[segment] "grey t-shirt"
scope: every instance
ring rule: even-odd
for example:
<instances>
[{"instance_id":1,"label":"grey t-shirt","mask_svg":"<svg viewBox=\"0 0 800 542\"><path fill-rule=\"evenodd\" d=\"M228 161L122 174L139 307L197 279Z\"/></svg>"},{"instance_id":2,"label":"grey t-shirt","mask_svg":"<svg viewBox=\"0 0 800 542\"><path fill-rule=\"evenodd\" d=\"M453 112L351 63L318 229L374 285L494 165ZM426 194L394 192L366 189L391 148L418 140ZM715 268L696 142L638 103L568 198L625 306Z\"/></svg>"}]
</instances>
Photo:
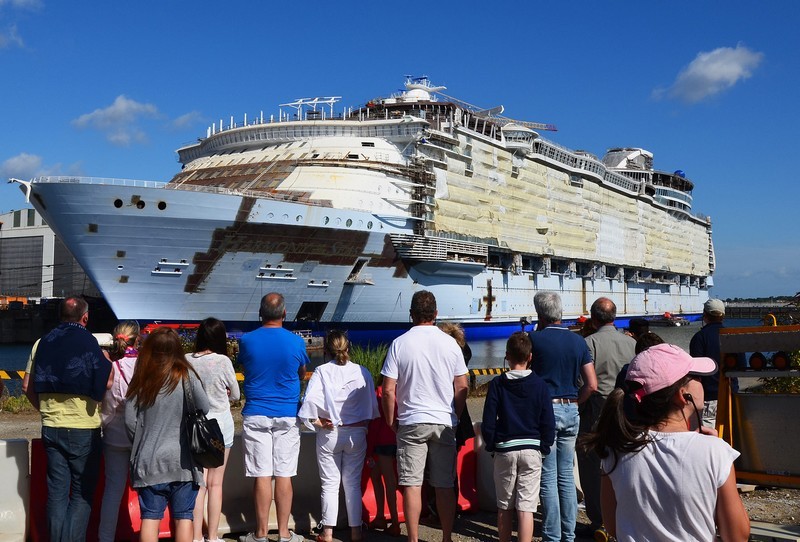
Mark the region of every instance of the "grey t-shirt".
<instances>
[{"instance_id":1,"label":"grey t-shirt","mask_svg":"<svg viewBox=\"0 0 800 542\"><path fill-rule=\"evenodd\" d=\"M183 386L179 384L175 389L169 392L162 388L153 405L141 409L137 408L135 402L129 399L126 403L125 414L126 428L133 441L131 456L131 467L130 474L132 487L137 488L172 482L192 481L199 485L203 485L202 468L197 468L192 460L185 423L186 415ZM196 409L207 414L209 407L208 399L201 383L190 370L189 379Z\"/></svg>"}]
</instances>

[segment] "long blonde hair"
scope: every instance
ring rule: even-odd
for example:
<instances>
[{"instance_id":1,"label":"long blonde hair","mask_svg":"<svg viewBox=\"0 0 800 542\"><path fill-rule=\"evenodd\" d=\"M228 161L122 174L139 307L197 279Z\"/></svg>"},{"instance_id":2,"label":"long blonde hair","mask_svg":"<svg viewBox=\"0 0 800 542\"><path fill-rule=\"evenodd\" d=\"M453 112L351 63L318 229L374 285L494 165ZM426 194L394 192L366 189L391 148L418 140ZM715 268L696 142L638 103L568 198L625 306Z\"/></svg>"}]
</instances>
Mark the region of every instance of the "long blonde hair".
<instances>
[{"instance_id":1,"label":"long blonde hair","mask_svg":"<svg viewBox=\"0 0 800 542\"><path fill-rule=\"evenodd\" d=\"M331 355L338 365L345 365L349 359L349 341L346 335L343 331L335 330L330 330L325 337L324 347L326 352Z\"/></svg>"}]
</instances>

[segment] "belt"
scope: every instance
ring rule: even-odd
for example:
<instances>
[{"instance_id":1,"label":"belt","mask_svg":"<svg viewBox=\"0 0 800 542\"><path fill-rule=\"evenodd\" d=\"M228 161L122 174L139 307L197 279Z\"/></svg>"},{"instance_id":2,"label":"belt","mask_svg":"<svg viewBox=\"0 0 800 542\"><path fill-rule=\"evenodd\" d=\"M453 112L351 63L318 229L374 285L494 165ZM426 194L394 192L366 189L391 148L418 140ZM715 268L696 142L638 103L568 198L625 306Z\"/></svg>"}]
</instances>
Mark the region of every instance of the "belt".
<instances>
[{"instance_id":1,"label":"belt","mask_svg":"<svg viewBox=\"0 0 800 542\"><path fill-rule=\"evenodd\" d=\"M553 398L551 403L558 404L573 404L578 402L578 400L574 398Z\"/></svg>"}]
</instances>

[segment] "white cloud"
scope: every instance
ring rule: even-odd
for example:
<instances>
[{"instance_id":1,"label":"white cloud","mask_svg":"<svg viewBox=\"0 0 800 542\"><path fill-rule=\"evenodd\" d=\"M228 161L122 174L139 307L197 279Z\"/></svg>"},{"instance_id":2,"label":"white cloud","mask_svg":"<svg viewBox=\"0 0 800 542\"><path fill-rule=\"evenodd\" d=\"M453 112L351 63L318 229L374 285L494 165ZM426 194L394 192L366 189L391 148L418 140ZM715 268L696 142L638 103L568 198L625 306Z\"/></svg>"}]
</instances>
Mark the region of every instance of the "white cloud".
<instances>
[{"instance_id":1,"label":"white cloud","mask_svg":"<svg viewBox=\"0 0 800 542\"><path fill-rule=\"evenodd\" d=\"M42 7L42 0L0 0L0 8L7 6L10 6L11 8L28 9L38 9Z\"/></svg>"},{"instance_id":2,"label":"white cloud","mask_svg":"<svg viewBox=\"0 0 800 542\"><path fill-rule=\"evenodd\" d=\"M197 111L192 111L173 120L170 124L170 128L177 130L186 128L191 127L196 124L202 120L201 114Z\"/></svg>"},{"instance_id":3,"label":"white cloud","mask_svg":"<svg viewBox=\"0 0 800 542\"><path fill-rule=\"evenodd\" d=\"M0 178L13 177L18 178L23 180L27 180L39 174L42 168L42 157L35 155L26 153L22 153L4 161L0 166Z\"/></svg>"},{"instance_id":4,"label":"white cloud","mask_svg":"<svg viewBox=\"0 0 800 542\"><path fill-rule=\"evenodd\" d=\"M24 45L22 38L19 36L16 25L12 25L4 31L0 31L0 49L10 48L11 46L23 47Z\"/></svg>"},{"instance_id":5,"label":"white cloud","mask_svg":"<svg viewBox=\"0 0 800 542\"><path fill-rule=\"evenodd\" d=\"M21 153L16 156L9 158L0 164L0 179L13 177L23 180L28 180L37 176L56 175L83 175L82 163L78 162L72 164L66 165L59 163L51 165L44 165L42 156L26 153Z\"/></svg>"},{"instance_id":6,"label":"white cloud","mask_svg":"<svg viewBox=\"0 0 800 542\"><path fill-rule=\"evenodd\" d=\"M666 97L680 100L689 103L696 103L721 92L750 77L763 59L764 55L739 44L735 48L725 47L718 48L712 51L699 53L693 61L680 72L672 85L666 88L658 88L653 91L653 98L660 99Z\"/></svg>"},{"instance_id":7,"label":"white cloud","mask_svg":"<svg viewBox=\"0 0 800 542\"><path fill-rule=\"evenodd\" d=\"M92 129L102 132L112 144L120 146L127 146L133 143L141 143L147 140L146 134L138 124L141 120L148 118L154 118L159 116L158 108L151 104L141 103L127 98L122 94L115 99L113 104L105 108L97 109L90 113L85 114L72 121L73 125L82 129Z\"/></svg>"},{"instance_id":8,"label":"white cloud","mask_svg":"<svg viewBox=\"0 0 800 542\"><path fill-rule=\"evenodd\" d=\"M15 47L24 47L24 42L18 31L16 24L11 24L6 29L0 30L0 50ZM0 0L0 13L4 10L22 10L35 11L40 9L43 5L42 0Z\"/></svg>"}]
</instances>

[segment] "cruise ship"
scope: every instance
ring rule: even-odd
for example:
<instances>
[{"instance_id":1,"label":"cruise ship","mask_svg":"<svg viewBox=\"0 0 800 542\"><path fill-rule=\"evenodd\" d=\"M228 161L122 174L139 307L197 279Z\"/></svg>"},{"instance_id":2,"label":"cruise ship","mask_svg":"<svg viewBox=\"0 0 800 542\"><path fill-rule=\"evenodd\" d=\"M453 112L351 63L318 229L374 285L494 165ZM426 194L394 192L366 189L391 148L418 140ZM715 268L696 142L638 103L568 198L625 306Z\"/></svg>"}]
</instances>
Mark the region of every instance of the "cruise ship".
<instances>
[{"instance_id":1,"label":"cruise ship","mask_svg":"<svg viewBox=\"0 0 800 542\"><path fill-rule=\"evenodd\" d=\"M535 319L533 296L540 289L560 292L566 321L586 314L597 296L614 299L620 319L669 313L695 319L708 297L715 265L710 219L692 213L692 183L683 173L654 170L652 153L640 148L613 148L601 159L587 152L567 149L539 135L555 126L506 118L502 107L483 109L450 96L426 77L407 77L403 91L350 108L340 108L340 96L298 99L281 105L276 116L257 115L213 124L202 138L177 150L182 169L168 182L53 176L19 182L22 190L90 276L120 319L188 323L211 316L244 328L256 326L261 296L274 290L285 295L289 325L341 328L391 336L408 327L410 299L416 290L432 290L438 301L438 319L463 323L472 338L502 336Z\"/></svg>"}]
</instances>

